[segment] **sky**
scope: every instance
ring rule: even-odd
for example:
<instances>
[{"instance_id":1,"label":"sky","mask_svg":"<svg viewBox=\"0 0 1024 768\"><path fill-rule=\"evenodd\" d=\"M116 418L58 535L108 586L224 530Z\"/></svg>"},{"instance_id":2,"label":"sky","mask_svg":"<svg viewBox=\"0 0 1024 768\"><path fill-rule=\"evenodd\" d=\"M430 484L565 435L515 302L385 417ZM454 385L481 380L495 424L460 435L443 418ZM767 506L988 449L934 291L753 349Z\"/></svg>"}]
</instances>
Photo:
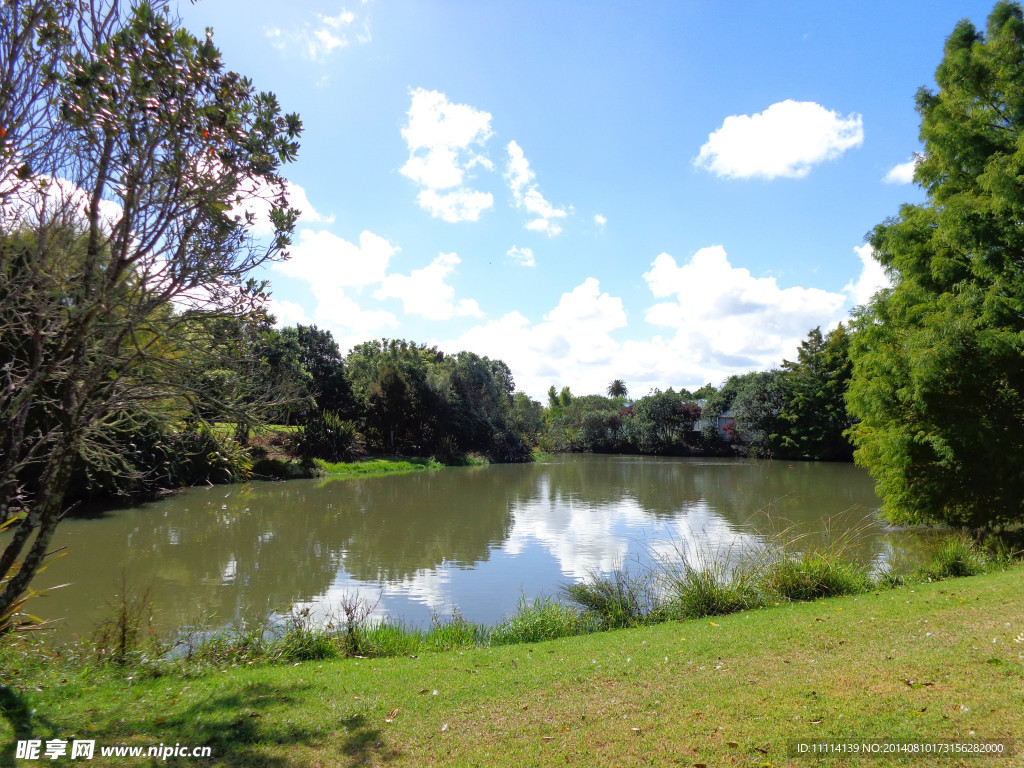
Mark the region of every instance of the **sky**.
<instances>
[{"instance_id":1,"label":"sky","mask_svg":"<svg viewBox=\"0 0 1024 768\"><path fill-rule=\"evenodd\" d=\"M991 2L777 1L579 2L378 0L265 2L231 3L207 0L178 8L186 26L198 33L210 26L227 65L301 115L305 127L298 161L285 167L293 204L303 211L287 261L266 266L258 276L271 283L271 309L281 325L313 324L331 331L343 353L364 340L394 337L505 360L520 390L542 401L550 385L584 394L604 392L612 379L623 379L635 398L657 389L719 385L728 375L781 365L814 327L831 328L888 282L864 238L873 227L925 196L912 182L914 153L922 152L913 97L920 86L932 87L945 40L962 17L983 28Z\"/></svg>"}]
</instances>

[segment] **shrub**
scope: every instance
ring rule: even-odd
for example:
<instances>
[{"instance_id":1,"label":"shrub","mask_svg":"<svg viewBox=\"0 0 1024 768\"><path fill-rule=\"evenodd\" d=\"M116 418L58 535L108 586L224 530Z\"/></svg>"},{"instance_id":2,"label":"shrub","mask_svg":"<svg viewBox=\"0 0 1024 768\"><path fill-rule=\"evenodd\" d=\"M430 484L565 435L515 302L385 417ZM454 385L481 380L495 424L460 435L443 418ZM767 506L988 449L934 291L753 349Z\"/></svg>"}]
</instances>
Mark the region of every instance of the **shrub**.
<instances>
[{"instance_id":1,"label":"shrub","mask_svg":"<svg viewBox=\"0 0 1024 768\"><path fill-rule=\"evenodd\" d=\"M788 600L812 600L824 597L858 594L869 590L872 585L866 569L862 566L852 563L833 553L822 551L811 551L795 557L783 556L768 565L764 577L765 589Z\"/></svg>"},{"instance_id":2,"label":"shrub","mask_svg":"<svg viewBox=\"0 0 1024 768\"><path fill-rule=\"evenodd\" d=\"M686 562L666 576L672 612L682 618L697 618L734 613L762 606L765 602L755 568L749 563L742 562L731 569L719 559L700 564L704 567L695 567Z\"/></svg>"},{"instance_id":3,"label":"shrub","mask_svg":"<svg viewBox=\"0 0 1024 768\"><path fill-rule=\"evenodd\" d=\"M296 448L298 453L306 457L322 459L329 462L351 461L359 451L358 437L354 423L343 419L332 411L317 411L309 417L306 423L298 430Z\"/></svg>"},{"instance_id":4,"label":"shrub","mask_svg":"<svg viewBox=\"0 0 1024 768\"><path fill-rule=\"evenodd\" d=\"M594 573L583 581L565 586L561 589L566 597L600 619L606 628L629 627L644 623L656 612L658 605L651 589L651 575L636 577L621 569L616 569L607 577Z\"/></svg>"},{"instance_id":5,"label":"shrub","mask_svg":"<svg viewBox=\"0 0 1024 768\"><path fill-rule=\"evenodd\" d=\"M937 579L975 575L987 570L990 564L990 559L973 540L961 533L943 539L933 553L930 562L921 568L922 578Z\"/></svg>"}]
</instances>

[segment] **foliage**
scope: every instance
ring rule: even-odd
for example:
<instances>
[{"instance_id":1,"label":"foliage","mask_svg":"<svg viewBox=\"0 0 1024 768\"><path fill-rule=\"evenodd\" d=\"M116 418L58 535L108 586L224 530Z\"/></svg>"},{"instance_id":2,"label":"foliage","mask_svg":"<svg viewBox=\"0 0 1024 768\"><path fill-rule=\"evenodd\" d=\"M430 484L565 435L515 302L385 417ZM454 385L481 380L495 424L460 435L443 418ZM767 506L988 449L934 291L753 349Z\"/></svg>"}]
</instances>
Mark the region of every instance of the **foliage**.
<instances>
[{"instance_id":1,"label":"foliage","mask_svg":"<svg viewBox=\"0 0 1024 768\"><path fill-rule=\"evenodd\" d=\"M624 398L628 397L628 389L624 381L620 379L614 379L609 385L606 391L607 395L612 398Z\"/></svg>"},{"instance_id":2,"label":"foliage","mask_svg":"<svg viewBox=\"0 0 1024 768\"><path fill-rule=\"evenodd\" d=\"M297 214L288 204L279 167L295 157L301 125L296 115L283 115L273 94L256 93L248 80L225 69L209 34L200 40L176 24L162 1L126 9L115 2L64 3L32 0L0 6L0 66L6 74L0 93L0 119L5 129L0 156L0 523L18 518L0 557L0 574L20 560L21 566L0 592L0 615L21 598L42 562L59 520L75 462L114 467L122 459L109 434L130 432L140 412L172 424L197 411L203 392L188 385L194 371L216 369L211 353L215 319L251 316L264 299L263 287L248 278L254 268L284 252ZM255 216L238 209L260 195L274 231L268 240L254 241L250 230Z\"/></svg>"},{"instance_id":3,"label":"foliage","mask_svg":"<svg viewBox=\"0 0 1024 768\"><path fill-rule=\"evenodd\" d=\"M1024 14L1016 3L998 2L990 16L985 34L962 20L947 40L943 59L936 72L937 92L922 88L916 97L924 148L914 176L928 196L924 204L902 206L898 216L876 227L869 237L876 255L894 282L892 289L880 292L858 315L850 351L854 366L849 398L850 410L861 421L852 429L857 461L872 472L889 519L906 522L930 521L978 526L996 526L1022 520L1024 490L1024 271L1021 266L1024 160Z\"/></svg>"},{"instance_id":4,"label":"foliage","mask_svg":"<svg viewBox=\"0 0 1024 768\"><path fill-rule=\"evenodd\" d=\"M694 440L694 427L701 414L701 409L685 391L677 392L671 389L664 392L657 390L633 403L630 414L624 421L629 443L639 454L653 454L687 453Z\"/></svg>"},{"instance_id":5,"label":"foliage","mask_svg":"<svg viewBox=\"0 0 1024 768\"><path fill-rule=\"evenodd\" d=\"M634 575L623 569L616 569L606 576L594 572L585 580L564 586L562 590L566 598L599 619L606 628L613 629L639 625L656 619L658 605L650 574Z\"/></svg>"},{"instance_id":6,"label":"foliage","mask_svg":"<svg viewBox=\"0 0 1024 768\"><path fill-rule=\"evenodd\" d=\"M731 567L724 559L701 558L696 564L685 560L666 574L671 611L683 618L697 618L728 614L760 607L766 603L759 579L760 573L755 564L742 562Z\"/></svg>"},{"instance_id":7,"label":"foliage","mask_svg":"<svg viewBox=\"0 0 1024 768\"><path fill-rule=\"evenodd\" d=\"M853 422L847 411L845 397L852 372L852 363L849 356L849 336L841 323L824 337L819 328L813 329L799 347L797 361L783 361L786 400L779 415L782 421L780 447L784 455L816 460L847 461L852 459L853 449L845 434Z\"/></svg>"},{"instance_id":8,"label":"foliage","mask_svg":"<svg viewBox=\"0 0 1024 768\"><path fill-rule=\"evenodd\" d=\"M973 540L961 533L943 538L933 553L930 561L921 568L921 576L928 579L941 579L976 575L987 570L991 564L991 559Z\"/></svg>"},{"instance_id":9,"label":"foliage","mask_svg":"<svg viewBox=\"0 0 1024 768\"><path fill-rule=\"evenodd\" d=\"M788 600L812 600L824 597L859 594L869 590L872 584L865 568L831 552L823 551L809 551L797 556L783 556L773 562L766 568L763 578L765 589Z\"/></svg>"},{"instance_id":10,"label":"foliage","mask_svg":"<svg viewBox=\"0 0 1024 768\"><path fill-rule=\"evenodd\" d=\"M532 435L526 433L538 407L524 395L516 402L512 374L505 363L467 352L448 355L437 349L399 340L382 339L357 345L344 360L363 432L371 448L392 452L431 454L447 462L460 453L480 452L499 462L530 461Z\"/></svg>"},{"instance_id":11,"label":"foliage","mask_svg":"<svg viewBox=\"0 0 1024 768\"><path fill-rule=\"evenodd\" d=\"M309 416L298 432L296 444L297 450L302 456L320 459L330 462L352 461L358 450L358 438L354 423L340 418L338 414L324 410L318 410Z\"/></svg>"},{"instance_id":12,"label":"foliage","mask_svg":"<svg viewBox=\"0 0 1024 768\"><path fill-rule=\"evenodd\" d=\"M771 458L778 452L784 427L782 412L789 396L787 382L781 370L770 370L750 373L742 377L732 407L737 432L749 455L760 458Z\"/></svg>"}]
</instances>

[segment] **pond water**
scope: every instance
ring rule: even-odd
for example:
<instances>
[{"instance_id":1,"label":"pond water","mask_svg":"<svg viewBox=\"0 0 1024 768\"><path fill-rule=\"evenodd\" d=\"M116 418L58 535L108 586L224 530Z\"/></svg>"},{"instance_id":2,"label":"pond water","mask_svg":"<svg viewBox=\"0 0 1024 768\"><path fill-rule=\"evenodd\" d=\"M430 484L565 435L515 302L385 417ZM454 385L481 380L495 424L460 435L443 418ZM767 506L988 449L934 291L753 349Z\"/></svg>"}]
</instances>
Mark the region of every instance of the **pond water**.
<instances>
[{"instance_id":1,"label":"pond water","mask_svg":"<svg viewBox=\"0 0 1024 768\"><path fill-rule=\"evenodd\" d=\"M889 529L876 516L879 503L867 473L853 465L564 454L544 463L447 469L395 476L336 478L189 489L159 502L64 521L54 543L68 552L40 576L38 585L72 582L32 604L33 613L62 620L58 640L87 633L111 611L110 598L121 590L122 574L133 591L149 590L159 624L166 631L204 618L213 626L264 617L294 605L311 605L315 614L334 613L341 597L356 593L378 604L374 615L395 617L417 626L427 626L433 615L444 617L456 610L472 621L497 623L525 596L557 593L560 586L590 574L703 547L737 551L775 536L836 537L855 529L855 551L866 562L880 563L898 556L913 557L922 542L917 534Z\"/></svg>"}]
</instances>

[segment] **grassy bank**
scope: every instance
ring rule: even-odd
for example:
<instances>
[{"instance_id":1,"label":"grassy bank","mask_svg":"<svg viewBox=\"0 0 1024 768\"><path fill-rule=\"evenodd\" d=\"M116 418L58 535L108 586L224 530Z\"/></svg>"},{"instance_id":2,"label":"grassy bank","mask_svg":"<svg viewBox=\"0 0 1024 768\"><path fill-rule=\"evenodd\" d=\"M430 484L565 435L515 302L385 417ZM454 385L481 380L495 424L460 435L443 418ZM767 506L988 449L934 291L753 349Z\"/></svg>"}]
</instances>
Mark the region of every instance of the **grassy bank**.
<instances>
[{"instance_id":1,"label":"grassy bank","mask_svg":"<svg viewBox=\"0 0 1024 768\"><path fill-rule=\"evenodd\" d=\"M494 646L443 653L420 652L415 658L320 660L285 666L234 661L200 675L149 678L127 669L46 665L35 655L5 651L0 746L16 738L95 738L99 744L180 744L212 746L212 765L335 766L362 765L844 765L849 759L815 761L787 756L789 740L834 738L928 740L1019 738L1024 672L1024 613L1018 598L1024 588L1024 567L1016 565L999 572L738 613L717 618L665 623L524 645ZM942 766L975 764L978 758L943 758ZM871 761L875 765L904 764L889 758ZM1014 761L984 760L986 765L1020 764Z\"/></svg>"}]
</instances>

